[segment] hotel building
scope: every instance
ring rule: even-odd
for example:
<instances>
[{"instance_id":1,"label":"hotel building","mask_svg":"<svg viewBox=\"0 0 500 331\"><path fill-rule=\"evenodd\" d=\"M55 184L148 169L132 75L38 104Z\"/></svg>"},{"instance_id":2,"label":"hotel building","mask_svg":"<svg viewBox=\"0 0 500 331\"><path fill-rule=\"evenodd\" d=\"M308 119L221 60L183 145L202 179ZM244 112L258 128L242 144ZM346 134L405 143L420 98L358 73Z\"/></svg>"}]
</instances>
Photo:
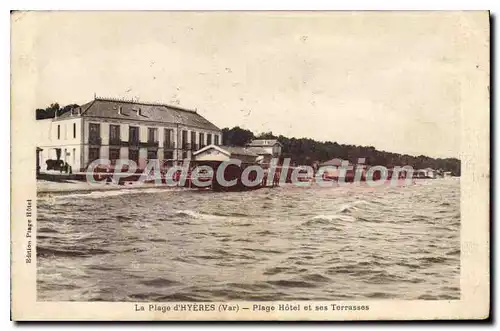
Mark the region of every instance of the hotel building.
<instances>
[{"instance_id":1,"label":"hotel building","mask_svg":"<svg viewBox=\"0 0 500 331\"><path fill-rule=\"evenodd\" d=\"M135 161L140 169L144 169L149 159L169 160L173 162L191 158L194 152L208 145L220 145L222 141L222 133L220 129L195 111L184 109L169 105L128 101L117 99L94 98L95 99L71 111L54 118L38 120L39 128L39 137L37 145L37 158L42 172L47 169L46 160L61 160L68 163L74 171L84 171L91 162L97 159L109 159L113 161L119 159L130 159Z\"/></svg>"}]
</instances>

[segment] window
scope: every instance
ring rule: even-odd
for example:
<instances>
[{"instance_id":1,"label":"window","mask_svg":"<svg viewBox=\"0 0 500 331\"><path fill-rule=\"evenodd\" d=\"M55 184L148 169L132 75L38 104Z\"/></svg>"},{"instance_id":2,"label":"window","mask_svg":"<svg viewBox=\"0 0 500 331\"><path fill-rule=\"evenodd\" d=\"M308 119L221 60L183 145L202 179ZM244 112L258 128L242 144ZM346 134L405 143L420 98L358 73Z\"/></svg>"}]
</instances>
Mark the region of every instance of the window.
<instances>
[{"instance_id":1,"label":"window","mask_svg":"<svg viewBox=\"0 0 500 331\"><path fill-rule=\"evenodd\" d=\"M109 156L110 160L113 165L116 164L116 159L117 161L120 157L120 149L118 148L110 148L109 151Z\"/></svg>"},{"instance_id":2,"label":"window","mask_svg":"<svg viewBox=\"0 0 500 331\"><path fill-rule=\"evenodd\" d=\"M136 143L140 142L139 141L139 129L138 127L130 126L129 129L129 142Z\"/></svg>"},{"instance_id":3,"label":"window","mask_svg":"<svg viewBox=\"0 0 500 331\"><path fill-rule=\"evenodd\" d=\"M129 149L129 160L131 160L135 162L138 166L139 156L139 151L135 149Z\"/></svg>"},{"instance_id":4,"label":"window","mask_svg":"<svg viewBox=\"0 0 500 331\"><path fill-rule=\"evenodd\" d=\"M120 142L120 125L110 125L110 144L119 144Z\"/></svg>"},{"instance_id":5,"label":"window","mask_svg":"<svg viewBox=\"0 0 500 331\"><path fill-rule=\"evenodd\" d=\"M100 155L100 148L96 147L92 147L90 148L89 149L89 163L90 163L95 160L99 159Z\"/></svg>"},{"instance_id":6,"label":"window","mask_svg":"<svg viewBox=\"0 0 500 331\"><path fill-rule=\"evenodd\" d=\"M57 125L57 139L60 139L60 125Z\"/></svg>"},{"instance_id":7,"label":"window","mask_svg":"<svg viewBox=\"0 0 500 331\"><path fill-rule=\"evenodd\" d=\"M76 138L76 123L73 123L73 138Z\"/></svg>"},{"instance_id":8,"label":"window","mask_svg":"<svg viewBox=\"0 0 500 331\"><path fill-rule=\"evenodd\" d=\"M219 145L219 135L215 134L217 135L214 135L214 143L215 145Z\"/></svg>"},{"instance_id":9,"label":"window","mask_svg":"<svg viewBox=\"0 0 500 331\"><path fill-rule=\"evenodd\" d=\"M173 151L165 151L164 154L164 159L168 160L172 160L173 158Z\"/></svg>"},{"instance_id":10,"label":"window","mask_svg":"<svg viewBox=\"0 0 500 331\"><path fill-rule=\"evenodd\" d=\"M196 147L196 133L195 131L191 131L191 145L193 150L194 150L198 149Z\"/></svg>"},{"instance_id":11,"label":"window","mask_svg":"<svg viewBox=\"0 0 500 331\"><path fill-rule=\"evenodd\" d=\"M182 157L183 159L187 159L187 155L188 155L187 151L183 151L182 153Z\"/></svg>"},{"instance_id":12,"label":"window","mask_svg":"<svg viewBox=\"0 0 500 331\"><path fill-rule=\"evenodd\" d=\"M172 139L172 130L170 129L165 129L164 132L164 148L173 148Z\"/></svg>"},{"instance_id":13,"label":"window","mask_svg":"<svg viewBox=\"0 0 500 331\"><path fill-rule=\"evenodd\" d=\"M148 150L147 156L148 160L155 159L157 159L157 151L155 150Z\"/></svg>"},{"instance_id":14,"label":"window","mask_svg":"<svg viewBox=\"0 0 500 331\"><path fill-rule=\"evenodd\" d=\"M199 140L200 148L203 148L205 145L205 140L204 133L199 133Z\"/></svg>"},{"instance_id":15,"label":"window","mask_svg":"<svg viewBox=\"0 0 500 331\"><path fill-rule=\"evenodd\" d=\"M90 123L89 125L89 129L90 135L100 135L100 124L98 123Z\"/></svg>"},{"instance_id":16,"label":"window","mask_svg":"<svg viewBox=\"0 0 500 331\"><path fill-rule=\"evenodd\" d=\"M182 132L182 147L183 149L187 149L187 136L188 132L184 130Z\"/></svg>"},{"instance_id":17,"label":"window","mask_svg":"<svg viewBox=\"0 0 500 331\"><path fill-rule=\"evenodd\" d=\"M207 145L211 145L212 143L212 134L207 134Z\"/></svg>"},{"instance_id":18,"label":"window","mask_svg":"<svg viewBox=\"0 0 500 331\"><path fill-rule=\"evenodd\" d=\"M156 142L158 141L157 136L157 129L155 128L148 128L148 142L151 143Z\"/></svg>"},{"instance_id":19,"label":"window","mask_svg":"<svg viewBox=\"0 0 500 331\"><path fill-rule=\"evenodd\" d=\"M100 144L100 124L96 123L90 123L89 126L89 143L94 144Z\"/></svg>"}]
</instances>

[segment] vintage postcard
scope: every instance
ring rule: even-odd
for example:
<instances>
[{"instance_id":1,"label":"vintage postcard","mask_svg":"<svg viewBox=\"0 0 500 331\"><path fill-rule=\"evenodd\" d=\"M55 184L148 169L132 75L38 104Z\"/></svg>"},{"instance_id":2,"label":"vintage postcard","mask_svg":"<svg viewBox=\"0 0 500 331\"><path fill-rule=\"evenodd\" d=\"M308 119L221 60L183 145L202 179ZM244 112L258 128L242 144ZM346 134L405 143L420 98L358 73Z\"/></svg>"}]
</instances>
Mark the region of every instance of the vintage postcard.
<instances>
[{"instance_id":1,"label":"vintage postcard","mask_svg":"<svg viewBox=\"0 0 500 331\"><path fill-rule=\"evenodd\" d=\"M214 12L13 11L11 15L12 320L377 320L486 319L490 313L489 228L490 18L488 11L350 12L346 11Z\"/></svg>"}]
</instances>

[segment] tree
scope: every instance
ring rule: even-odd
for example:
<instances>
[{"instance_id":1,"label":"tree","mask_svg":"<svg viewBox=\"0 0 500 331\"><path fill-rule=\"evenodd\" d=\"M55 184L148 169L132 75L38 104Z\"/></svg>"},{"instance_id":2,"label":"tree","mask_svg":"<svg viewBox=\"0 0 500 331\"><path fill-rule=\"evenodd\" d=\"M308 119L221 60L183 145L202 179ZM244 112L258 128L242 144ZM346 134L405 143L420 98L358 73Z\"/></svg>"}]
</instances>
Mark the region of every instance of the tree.
<instances>
[{"instance_id":1,"label":"tree","mask_svg":"<svg viewBox=\"0 0 500 331\"><path fill-rule=\"evenodd\" d=\"M230 129L225 127L222 131L223 135L223 144L231 146L244 146L256 137L254 135L250 130L243 129L237 126Z\"/></svg>"},{"instance_id":2,"label":"tree","mask_svg":"<svg viewBox=\"0 0 500 331\"><path fill-rule=\"evenodd\" d=\"M44 109L39 109L41 108L36 109L36 118L37 120L41 119L54 118L56 113L57 113L57 117L65 113L70 111L75 108L79 107L79 105L75 104L71 104L63 107L61 108L59 104L56 102L51 104L51 105Z\"/></svg>"},{"instance_id":3,"label":"tree","mask_svg":"<svg viewBox=\"0 0 500 331\"><path fill-rule=\"evenodd\" d=\"M269 132L264 132L260 134L255 138L257 139L277 139L278 137L274 135L273 134L270 130Z\"/></svg>"}]
</instances>

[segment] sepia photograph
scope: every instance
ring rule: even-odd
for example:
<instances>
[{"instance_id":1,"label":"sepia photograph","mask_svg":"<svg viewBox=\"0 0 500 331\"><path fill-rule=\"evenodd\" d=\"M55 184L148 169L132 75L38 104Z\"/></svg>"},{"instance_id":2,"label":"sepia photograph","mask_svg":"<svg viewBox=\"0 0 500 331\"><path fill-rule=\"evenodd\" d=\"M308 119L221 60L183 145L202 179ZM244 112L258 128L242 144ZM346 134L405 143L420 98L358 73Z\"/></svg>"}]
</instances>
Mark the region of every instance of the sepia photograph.
<instances>
[{"instance_id":1,"label":"sepia photograph","mask_svg":"<svg viewBox=\"0 0 500 331\"><path fill-rule=\"evenodd\" d=\"M477 12L310 12L96 11L15 11L11 13L12 37L12 76L13 158L20 160L13 172L14 202L20 205L19 234L14 265L29 279L32 304L51 308L51 313L90 319L99 316L99 304L127 303L121 311L122 319L171 319L174 313L180 319L251 319L266 316L270 319L305 319L365 319L390 318L392 312L382 313L381 303L429 305L420 318L452 318L469 310L478 317L488 317L489 303L489 12ZM73 314L68 302L96 305L93 314ZM439 304L461 307L439 315ZM482 286L470 295L472 278ZM480 266L473 269L467 258Z\"/></svg>"}]
</instances>

